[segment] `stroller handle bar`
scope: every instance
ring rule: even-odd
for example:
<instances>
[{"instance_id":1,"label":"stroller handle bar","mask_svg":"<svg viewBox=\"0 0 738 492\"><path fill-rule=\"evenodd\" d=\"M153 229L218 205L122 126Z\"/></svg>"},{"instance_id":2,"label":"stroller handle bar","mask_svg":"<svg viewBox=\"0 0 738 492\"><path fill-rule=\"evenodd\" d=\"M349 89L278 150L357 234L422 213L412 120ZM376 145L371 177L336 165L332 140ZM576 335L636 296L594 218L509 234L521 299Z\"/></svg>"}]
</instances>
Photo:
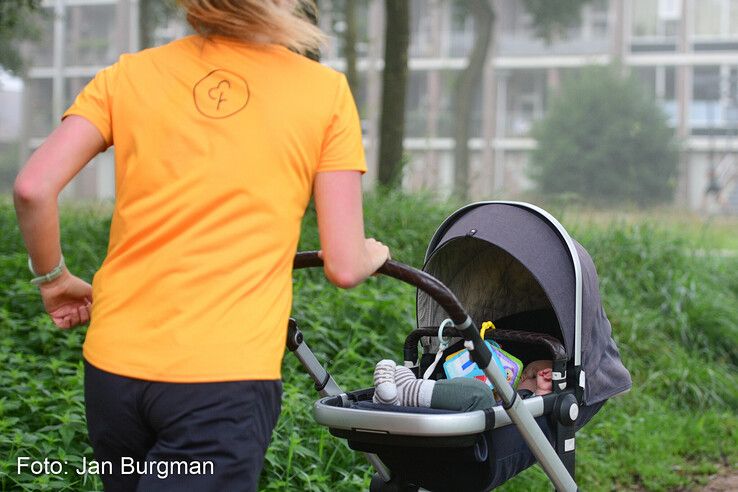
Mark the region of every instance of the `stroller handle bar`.
<instances>
[{"instance_id":1,"label":"stroller handle bar","mask_svg":"<svg viewBox=\"0 0 738 492\"><path fill-rule=\"evenodd\" d=\"M397 279L424 291L434 299L447 313L457 328L471 322L470 318L456 296L441 282L427 273L402 263L389 259L376 272ZM297 252L292 268L299 269L323 266L323 261L318 255L317 251Z\"/></svg>"}]
</instances>

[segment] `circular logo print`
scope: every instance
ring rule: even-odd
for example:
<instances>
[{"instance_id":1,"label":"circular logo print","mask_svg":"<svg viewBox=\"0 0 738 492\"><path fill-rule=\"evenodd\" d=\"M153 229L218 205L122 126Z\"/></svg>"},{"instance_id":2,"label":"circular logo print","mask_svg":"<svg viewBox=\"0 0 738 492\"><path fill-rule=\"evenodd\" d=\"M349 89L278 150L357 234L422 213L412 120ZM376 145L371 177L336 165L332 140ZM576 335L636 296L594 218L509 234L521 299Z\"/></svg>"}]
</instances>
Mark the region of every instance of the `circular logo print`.
<instances>
[{"instance_id":1,"label":"circular logo print","mask_svg":"<svg viewBox=\"0 0 738 492\"><path fill-rule=\"evenodd\" d=\"M247 105L250 95L247 82L241 76L224 69L216 69L208 74L195 85L193 89L194 102L199 112L207 117L219 119L234 115Z\"/></svg>"}]
</instances>

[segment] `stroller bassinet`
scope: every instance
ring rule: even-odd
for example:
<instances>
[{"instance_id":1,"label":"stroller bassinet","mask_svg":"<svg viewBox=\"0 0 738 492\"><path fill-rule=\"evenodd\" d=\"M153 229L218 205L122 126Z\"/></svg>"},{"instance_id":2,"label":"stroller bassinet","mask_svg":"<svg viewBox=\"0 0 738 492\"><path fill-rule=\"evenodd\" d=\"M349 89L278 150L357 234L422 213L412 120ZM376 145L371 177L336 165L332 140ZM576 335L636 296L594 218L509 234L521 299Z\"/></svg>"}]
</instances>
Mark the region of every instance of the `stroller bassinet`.
<instances>
[{"instance_id":1,"label":"stroller bassinet","mask_svg":"<svg viewBox=\"0 0 738 492\"><path fill-rule=\"evenodd\" d=\"M632 383L611 337L611 328L601 305L595 268L588 253L568 235L559 222L539 207L519 202L478 202L462 208L445 220L429 243L423 272L390 260L379 271L417 286L417 328L407 338L403 353L405 364L421 375L435 357L438 348L437 327L448 317L456 327L443 333L458 336L458 342L447 349L449 354L465 344L474 360L499 390L503 403L487 411L457 412L372 404L373 388L343 393L304 342L294 320L290 322L287 347L297 355L323 397L314 404L315 419L338 437L346 438L351 449L365 452L377 471L371 490L490 490L538 461L558 490L576 490L574 479L575 433L594 416L608 398L628 390ZM538 359L553 359L553 393L524 399L511 389L480 338L478 327L485 320L493 320L498 329L487 333L525 363ZM315 253L297 253L295 269L322 265ZM436 370L432 378L444 377L442 371ZM424 351L418 361L418 342Z\"/></svg>"}]
</instances>

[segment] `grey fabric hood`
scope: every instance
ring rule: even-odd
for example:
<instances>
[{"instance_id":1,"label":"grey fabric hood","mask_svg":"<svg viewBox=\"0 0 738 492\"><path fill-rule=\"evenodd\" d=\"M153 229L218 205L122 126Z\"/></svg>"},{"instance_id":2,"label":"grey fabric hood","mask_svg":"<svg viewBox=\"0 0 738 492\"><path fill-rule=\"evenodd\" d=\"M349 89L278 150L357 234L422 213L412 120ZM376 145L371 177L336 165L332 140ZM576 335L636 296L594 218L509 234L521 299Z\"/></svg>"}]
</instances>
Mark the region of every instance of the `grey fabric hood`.
<instances>
[{"instance_id":1,"label":"grey fabric hood","mask_svg":"<svg viewBox=\"0 0 738 492\"><path fill-rule=\"evenodd\" d=\"M545 211L529 204L514 202L479 202L465 207L450 216L439 228L429 244L423 269L443 282L454 292L478 326L485 320L496 321L510 316L541 310L549 310L556 314L549 326L522 326L518 329L546 332L560 339L569 356L571 369L578 361L584 372L584 404L592 405L629 389L632 383L628 372L621 362L619 352L611 335L611 325L601 305L597 274L591 257L581 245L572 239L559 223ZM419 327L439 325L447 315L424 291L417 294L417 321ZM579 273L581 297L577 307L577 269ZM579 338L576 327L580 318Z\"/></svg>"}]
</instances>

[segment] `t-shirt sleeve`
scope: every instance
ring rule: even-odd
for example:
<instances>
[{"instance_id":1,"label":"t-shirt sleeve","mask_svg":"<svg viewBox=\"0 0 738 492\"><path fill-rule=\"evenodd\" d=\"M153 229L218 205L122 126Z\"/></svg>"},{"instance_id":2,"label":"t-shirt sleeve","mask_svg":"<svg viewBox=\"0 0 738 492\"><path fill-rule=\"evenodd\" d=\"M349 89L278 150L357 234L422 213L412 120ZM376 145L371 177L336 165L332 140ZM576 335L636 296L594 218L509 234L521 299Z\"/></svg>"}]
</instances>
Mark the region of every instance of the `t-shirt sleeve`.
<instances>
[{"instance_id":1,"label":"t-shirt sleeve","mask_svg":"<svg viewBox=\"0 0 738 492\"><path fill-rule=\"evenodd\" d=\"M73 104L63 113L62 120L70 115L77 115L83 117L92 123L100 132L108 146L113 145L112 113L112 100L118 69L117 63L100 71L85 87L78 95Z\"/></svg>"},{"instance_id":2,"label":"t-shirt sleeve","mask_svg":"<svg viewBox=\"0 0 738 492\"><path fill-rule=\"evenodd\" d=\"M365 173L367 169L365 159L359 115L346 78L342 73L339 78L334 106L329 121L323 141L319 163L317 167L317 172L354 170Z\"/></svg>"}]
</instances>

